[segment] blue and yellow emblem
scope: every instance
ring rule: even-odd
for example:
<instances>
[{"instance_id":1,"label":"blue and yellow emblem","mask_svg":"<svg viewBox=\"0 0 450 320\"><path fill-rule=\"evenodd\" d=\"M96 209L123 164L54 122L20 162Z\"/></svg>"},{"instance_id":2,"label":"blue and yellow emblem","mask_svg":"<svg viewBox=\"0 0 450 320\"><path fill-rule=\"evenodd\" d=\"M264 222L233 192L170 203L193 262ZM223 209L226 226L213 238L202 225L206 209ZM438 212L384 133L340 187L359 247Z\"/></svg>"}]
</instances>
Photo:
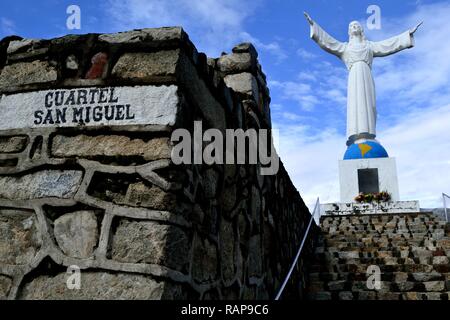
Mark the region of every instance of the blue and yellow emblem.
<instances>
[{"instance_id":1,"label":"blue and yellow emblem","mask_svg":"<svg viewBox=\"0 0 450 320\"><path fill-rule=\"evenodd\" d=\"M389 155L382 145L374 141L366 141L364 142L350 145L347 149L344 156L344 160L358 159L375 158L385 158Z\"/></svg>"}]
</instances>

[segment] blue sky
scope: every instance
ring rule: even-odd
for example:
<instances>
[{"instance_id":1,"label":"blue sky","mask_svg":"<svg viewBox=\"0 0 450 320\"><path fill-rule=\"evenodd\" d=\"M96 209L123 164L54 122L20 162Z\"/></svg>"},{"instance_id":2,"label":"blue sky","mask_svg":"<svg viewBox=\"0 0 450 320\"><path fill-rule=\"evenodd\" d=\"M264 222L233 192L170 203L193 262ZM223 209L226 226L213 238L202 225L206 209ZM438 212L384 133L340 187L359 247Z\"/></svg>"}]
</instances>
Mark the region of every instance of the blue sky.
<instances>
[{"instance_id":1,"label":"blue sky","mask_svg":"<svg viewBox=\"0 0 450 320\"><path fill-rule=\"evenodd\" d=\"M222 51L229 52L234 45L243 41L252 41L258 50L263 69L268 77L272 100L271 108L274 126L280 129L280 154L296 186L307 203L312 203L318 195L322 202L339 201L338 162L345 152L346 92L347 71L341 61L321 50L309 37L309 28L301 12L306 11L325 29L337 39L346 42L348 22L358 19L365 27L367 6L374 4L380 6L382 28L378 30L366 30L366 36L373 41L399 34L423 20L424 24L416 35L416 46L395 55L375 60L373 68L376 84L378 114L377 136L390 155L397 158L401 200L420 200L422 207L442 206L440 196L442 192L450 193L450 58L450 1L414 0L391 1L385 0L303 0L175 0L171 1L143 0L67 1L48 0L36 1L15 0L0 3L0 38L13 33L28 38L50 38L70 33L113 32L137 28L182 25L198 49L213 57L218 57ZM71 3L81 7L81 30L66 30L66 9Z\"/></svg>"}]
</instances>

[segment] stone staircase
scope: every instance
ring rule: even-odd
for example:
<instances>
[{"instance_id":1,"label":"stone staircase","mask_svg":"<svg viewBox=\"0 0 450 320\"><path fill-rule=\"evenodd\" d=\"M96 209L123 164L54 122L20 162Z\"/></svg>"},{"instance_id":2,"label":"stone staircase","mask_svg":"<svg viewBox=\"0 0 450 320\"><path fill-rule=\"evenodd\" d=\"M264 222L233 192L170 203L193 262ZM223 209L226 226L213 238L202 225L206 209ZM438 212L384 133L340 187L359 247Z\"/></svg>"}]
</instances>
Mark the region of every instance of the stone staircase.
<instances>
[{"instance_id":1,"label":"stone staircase","mask_svg":"<svg viewBox=\"0 0 450 320\"><path fill-rule=\"evenodd\" d=\"M317 243L309 275L308 290L308 298L314 300L450 300L450 225L433 213L420 213L371 215L325 216L321 218L321 226L322 230ZM379 290L367 288L367 280L372 274L367 274L368 266L379 266L381 273Z\"/></svg>"}]
</instances>

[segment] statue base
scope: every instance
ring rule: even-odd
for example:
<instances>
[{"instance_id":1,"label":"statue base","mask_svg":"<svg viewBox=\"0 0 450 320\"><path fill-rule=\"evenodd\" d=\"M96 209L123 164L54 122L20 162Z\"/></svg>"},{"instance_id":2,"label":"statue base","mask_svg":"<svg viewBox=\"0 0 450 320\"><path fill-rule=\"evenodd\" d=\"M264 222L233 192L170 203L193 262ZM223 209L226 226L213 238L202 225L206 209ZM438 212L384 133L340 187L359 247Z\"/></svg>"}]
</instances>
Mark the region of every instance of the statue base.
<instances>
[{"instance_id":1,"label":"statue base","mask_svg":"<svg viewBox=\"0 0 450 320\"><path fill-rule=\"evenodd\" d=\"M399 190L395 158L368 158L364 159L340 160L339 165L340 191L340 202L347 203L355 202L355 198L360 193L375 193L383 191L387 191L391 196L392 201L399 201Z\"/></svg>"}]
</instances>

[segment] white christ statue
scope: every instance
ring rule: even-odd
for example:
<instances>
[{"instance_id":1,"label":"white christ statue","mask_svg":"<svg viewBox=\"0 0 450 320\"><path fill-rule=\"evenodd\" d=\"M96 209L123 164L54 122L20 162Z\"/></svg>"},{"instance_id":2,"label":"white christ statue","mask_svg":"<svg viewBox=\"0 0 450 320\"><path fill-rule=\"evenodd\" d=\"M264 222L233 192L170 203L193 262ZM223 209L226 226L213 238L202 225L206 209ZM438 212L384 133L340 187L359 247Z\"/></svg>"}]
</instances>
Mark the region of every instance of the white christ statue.
<instances>
[{"instance_id":1,"label":"white christ statue","mask_svg":"<svg viewBox=\"0 0 450 320\"><path fill-rule=\"evenodd\" d=\"M347 127L348 145L361 138L370 139L374 139L376 135L376 120L377 114L376 107L375 86L371 71L372 63L374 57L383 57L414 46L414 34L422 22L415 27L397 36L381 41L369 41L365 38L363 29L360 23L356 21L350 22L348 31L349 37L349 42L341 42L335 39L325 31L305 12L305 16L310 25L310 36L321 48L341 59L345 64L349 72L348 80L347 99Z\"/></svg>"}]
</instances>

